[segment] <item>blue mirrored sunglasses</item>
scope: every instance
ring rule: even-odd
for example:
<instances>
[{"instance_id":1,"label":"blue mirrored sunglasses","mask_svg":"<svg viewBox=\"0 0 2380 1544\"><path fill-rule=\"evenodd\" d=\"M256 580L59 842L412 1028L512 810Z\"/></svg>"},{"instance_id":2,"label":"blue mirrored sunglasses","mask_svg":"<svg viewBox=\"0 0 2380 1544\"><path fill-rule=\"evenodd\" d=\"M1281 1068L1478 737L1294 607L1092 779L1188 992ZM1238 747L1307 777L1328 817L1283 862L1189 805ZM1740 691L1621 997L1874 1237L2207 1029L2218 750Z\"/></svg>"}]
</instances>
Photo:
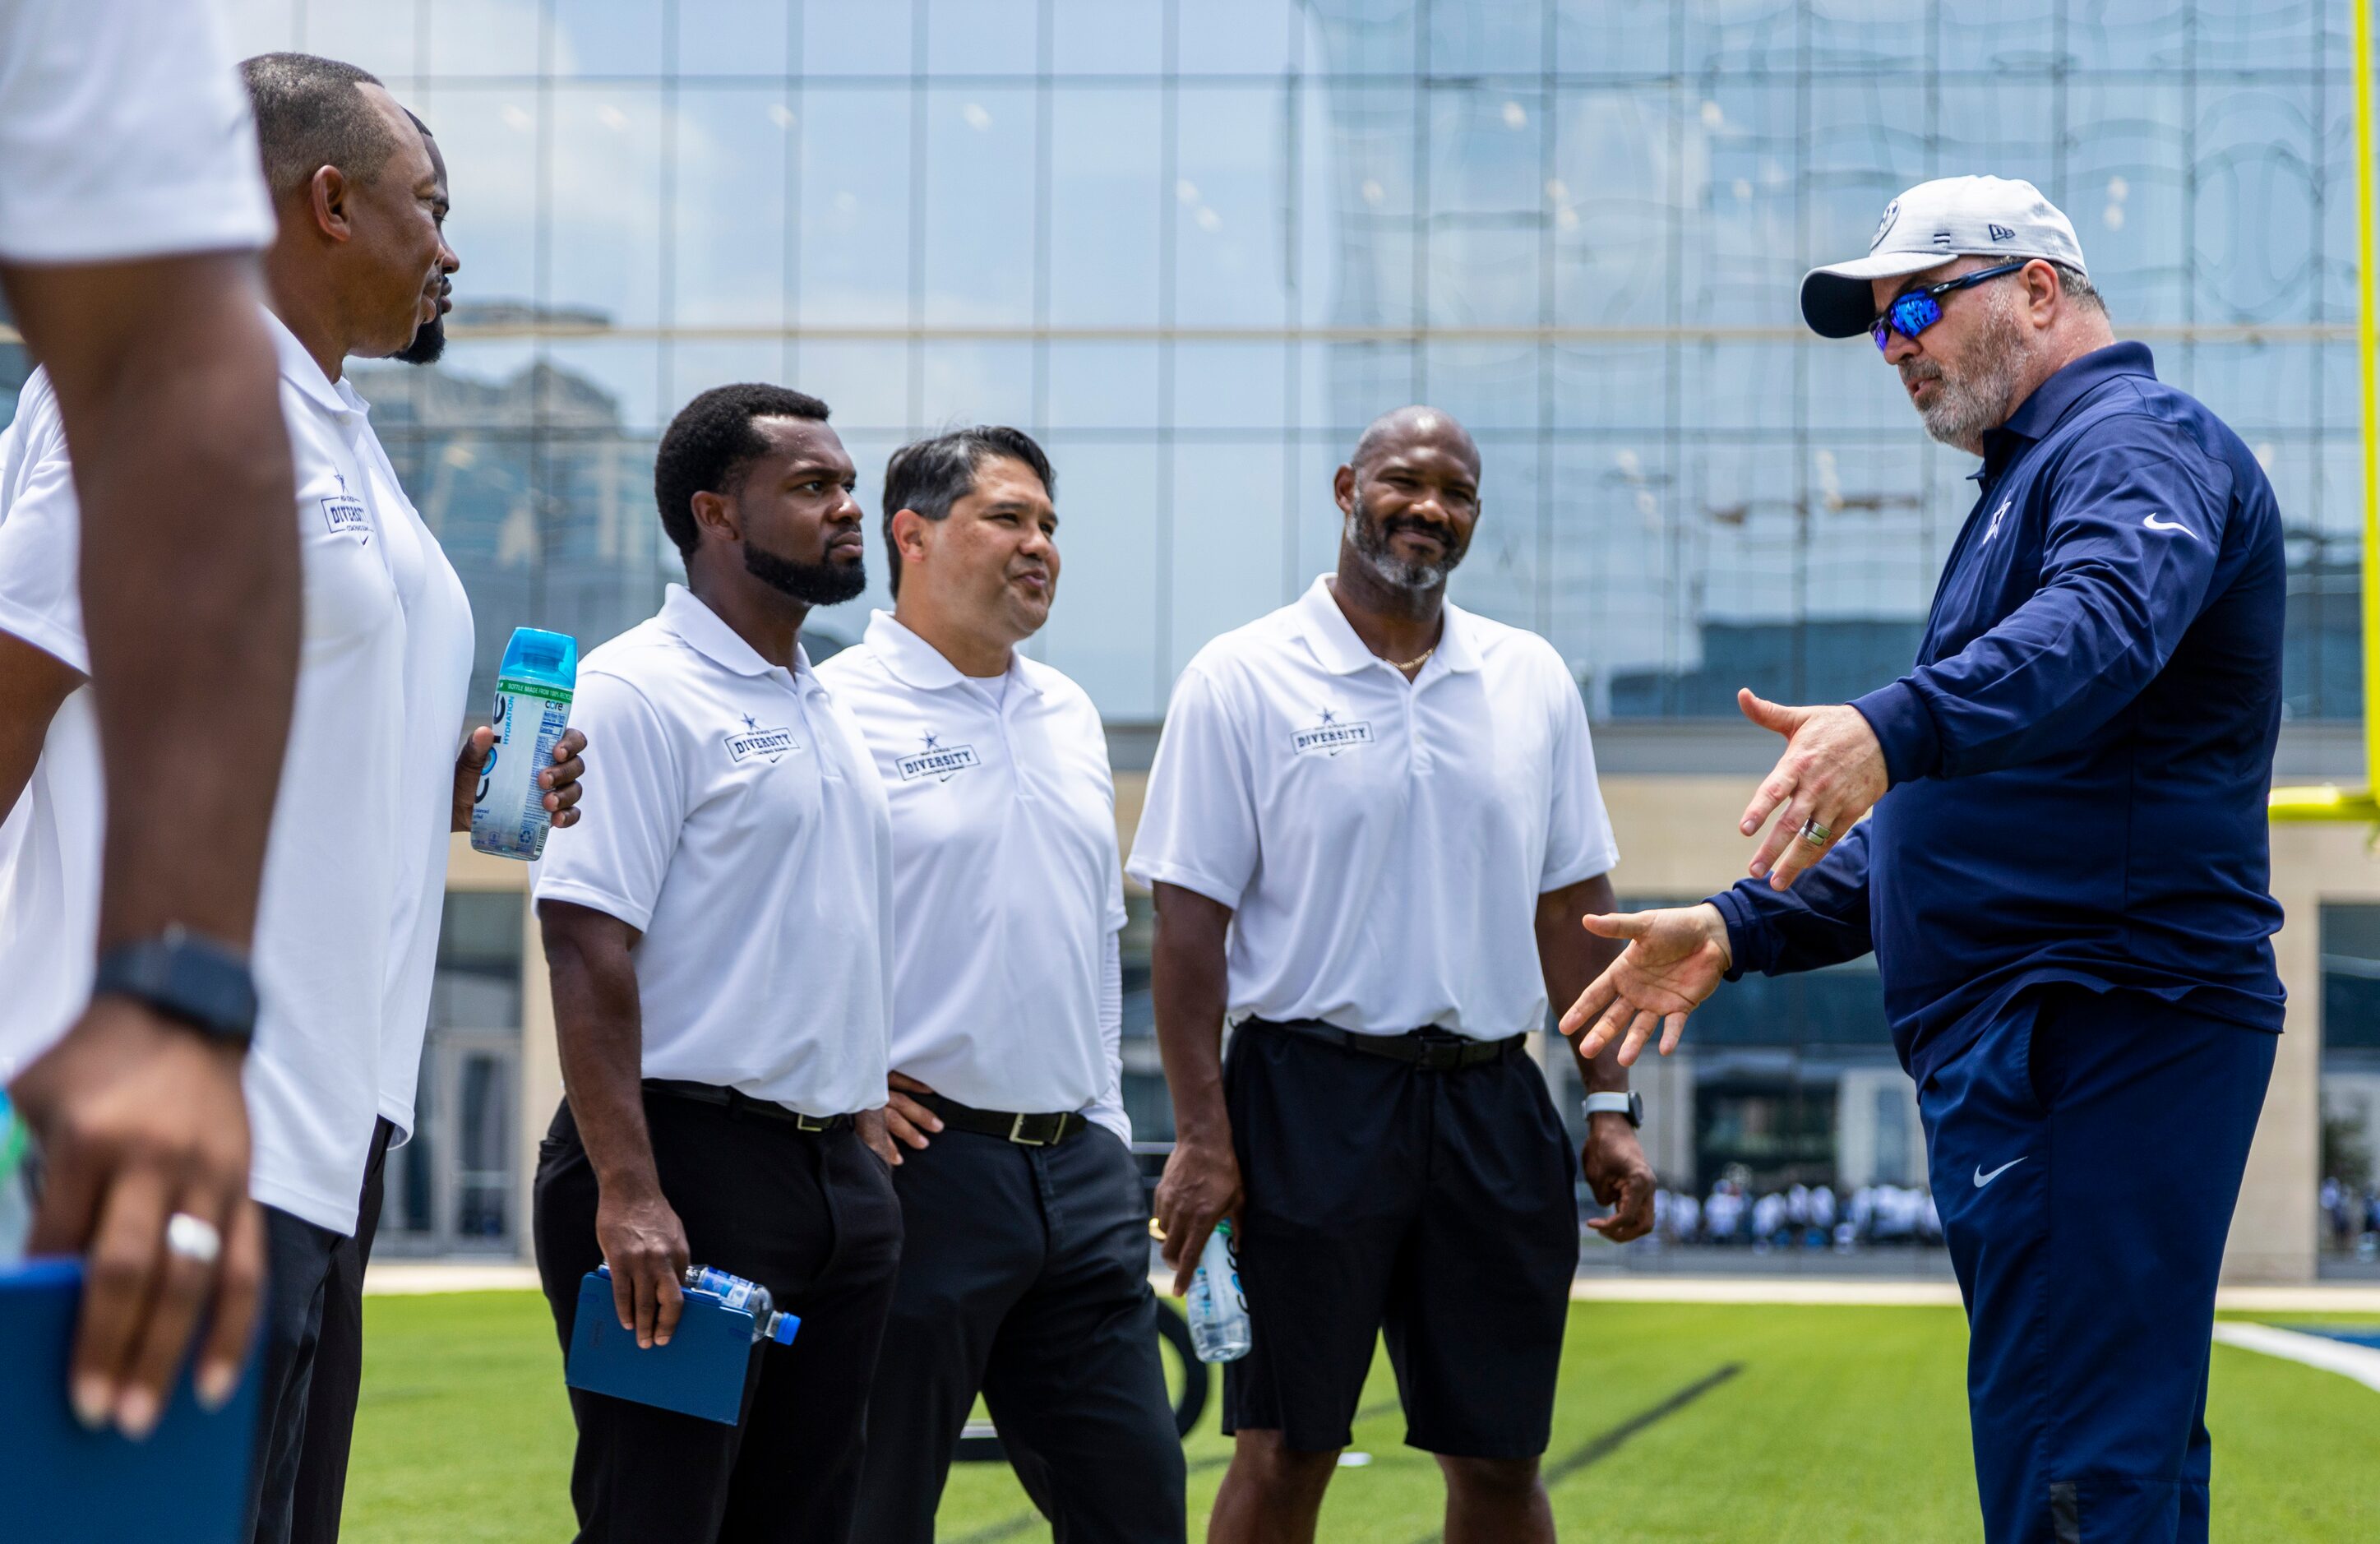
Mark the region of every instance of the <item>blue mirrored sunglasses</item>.
<instances>
[{"instance_id":1,"label":"blue mirrored sunglasses","mask_svg":"<svg viewBox=\"0 0 2380 1544\"><path fill-rule=\"evenodd\" d=\"M1904 293L1870 323L1869 334L1880 352L1888 349L1892 333L1914 339L1942 318L1940 298L1951 292L2023 269L2032 259L2019 259Z\"/></svg>"}]
</instances>

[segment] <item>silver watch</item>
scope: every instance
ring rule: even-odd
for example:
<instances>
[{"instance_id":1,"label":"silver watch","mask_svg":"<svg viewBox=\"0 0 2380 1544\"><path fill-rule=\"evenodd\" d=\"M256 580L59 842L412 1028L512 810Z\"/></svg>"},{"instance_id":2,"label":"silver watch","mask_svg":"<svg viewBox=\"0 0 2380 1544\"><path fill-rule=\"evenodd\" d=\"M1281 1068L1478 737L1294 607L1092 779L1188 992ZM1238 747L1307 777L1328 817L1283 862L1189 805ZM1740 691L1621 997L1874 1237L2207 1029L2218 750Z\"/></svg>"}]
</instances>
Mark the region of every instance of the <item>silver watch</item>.
<instances>
[{"instance_id":1,"label":"silver watch","mask_svg":"<svg viewBox=\"0 0 2380 1544\"><path fill-rule=\"evenodd\" d=\"M1589 1093L1582 1101L1583 1112L1588 1118L1599 1113L1615 1113L1623 1115L1632 1128L1641 1128L1644 1121L1644 1101L1640 1092L1631 1090Z\"/></svg>"}]
</instances>

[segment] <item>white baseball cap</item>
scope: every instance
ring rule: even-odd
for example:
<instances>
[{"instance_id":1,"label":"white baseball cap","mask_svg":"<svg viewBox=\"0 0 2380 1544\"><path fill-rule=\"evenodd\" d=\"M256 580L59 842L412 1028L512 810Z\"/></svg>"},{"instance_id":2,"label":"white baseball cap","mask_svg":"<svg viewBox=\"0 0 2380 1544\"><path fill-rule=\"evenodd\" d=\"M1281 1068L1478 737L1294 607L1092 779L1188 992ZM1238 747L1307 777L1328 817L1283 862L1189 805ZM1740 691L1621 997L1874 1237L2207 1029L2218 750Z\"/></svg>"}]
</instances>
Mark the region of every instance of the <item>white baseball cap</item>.
<instances>
[{"instance_id":1,"label":"white baseball cap","mask_svg":"<svg viewBox=\"0 0 2380 1544\"><path fill-rule=\"evenodd\" d=\"M1910 188L1888 205L1865 258L1813 269L1803 279L1800 297L1806 323L1823 337L1851 337L1866 331L1877 313L1870 281L1923 272L1961 255L2046 259L2088 274L2072 223L2028 181L1975 175L1931 180Z\"/></svg>"}]
</instances>

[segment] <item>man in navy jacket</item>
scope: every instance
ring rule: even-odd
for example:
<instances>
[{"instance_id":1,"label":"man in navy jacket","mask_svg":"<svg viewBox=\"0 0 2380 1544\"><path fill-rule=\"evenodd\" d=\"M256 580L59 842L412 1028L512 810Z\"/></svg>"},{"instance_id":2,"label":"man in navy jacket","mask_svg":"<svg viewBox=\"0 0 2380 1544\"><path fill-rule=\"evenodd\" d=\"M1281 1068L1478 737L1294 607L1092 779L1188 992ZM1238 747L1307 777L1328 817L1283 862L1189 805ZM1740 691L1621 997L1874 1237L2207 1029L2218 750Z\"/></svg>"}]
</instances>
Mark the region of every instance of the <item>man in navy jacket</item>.
<instances>
[{"instance_id":1,"label":"man in navy jacket","mask_svg":"<svg viewBox=\"0 0 2380 1544\"><path fill-rule=\"evenodd\" d=\"M1918 1087L1936 1199L1971 1318L1970 1406L1982 1511L1992 1540L2205 1540L2210 1444L2202 1420L2216 1274L2282 1021L2265 803L2279 715L2285 561L2276 498L2252 453L2199 401L2157 381L2145 346L2116 343L2069 222L2028 183L1961 176L1918 185L1888 208L1868 258L1812 272L1801 292L1805 320L1829 338L1869 332L1934 437L1981 456L1978 498L1950 553L1912 671L1847 706L1781 707L1742 693L1744 712L1790 742L1742 821L1747 838L1776 816L1743 882L1699 906L1586 920L1630 946L1562 1019L1588 1055L1617 1036L1627 1064L1657 1032L1669 1052L1694 1005L1748 968L1775 976L1876 953L1896 1044Z\"/></svg>"}]
</instances>

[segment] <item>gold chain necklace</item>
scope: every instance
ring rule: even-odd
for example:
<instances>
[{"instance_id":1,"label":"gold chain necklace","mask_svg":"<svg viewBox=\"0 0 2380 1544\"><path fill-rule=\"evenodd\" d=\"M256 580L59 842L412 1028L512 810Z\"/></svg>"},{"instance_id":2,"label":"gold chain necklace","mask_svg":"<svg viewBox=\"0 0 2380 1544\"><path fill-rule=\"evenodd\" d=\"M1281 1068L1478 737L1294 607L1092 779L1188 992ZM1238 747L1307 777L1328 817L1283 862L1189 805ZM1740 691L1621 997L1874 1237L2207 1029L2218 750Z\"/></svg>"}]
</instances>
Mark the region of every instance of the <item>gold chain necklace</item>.
<instances>
[{"instance_id":1,"label":"gold chain necklace","mask_svg":"<svg viewBox=\"0 0 2380 1544\"><path fill-rule=\"evenodd\" d=\"M1401 663L1391 662L1392 667L1402 672L1416 670L1425 663L1434 655L1437 645L1433 645L1413 660Z\"/></svg>"}]
</instances>

